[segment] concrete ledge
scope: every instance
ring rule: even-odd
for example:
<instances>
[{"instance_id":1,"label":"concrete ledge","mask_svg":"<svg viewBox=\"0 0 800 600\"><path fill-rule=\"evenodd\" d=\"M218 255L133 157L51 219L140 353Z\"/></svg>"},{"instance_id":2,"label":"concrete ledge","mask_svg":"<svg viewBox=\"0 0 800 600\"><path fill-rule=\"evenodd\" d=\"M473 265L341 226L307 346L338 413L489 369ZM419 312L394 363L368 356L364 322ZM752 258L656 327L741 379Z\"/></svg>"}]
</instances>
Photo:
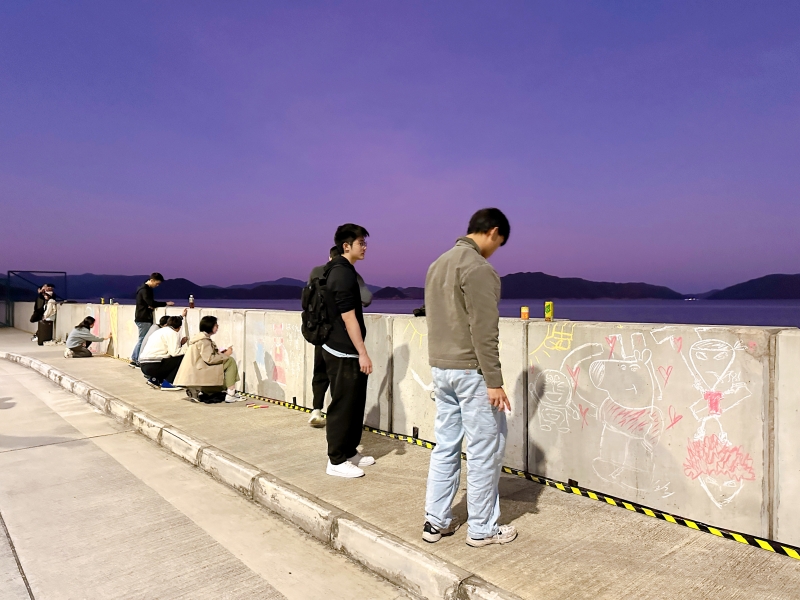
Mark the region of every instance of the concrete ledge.
<instances>
[{"instance_id":1,"label":"concrete ledge","mask_svg":"<svg viewBox=\"0 0 800 600\"><path fill-rule=\"evenodd\" d=\"M473 576L462 581L457 596L458 600L521 600L518 596L509 592L503 590L489 583L477 576Z\"/></svg>"},{"instance_id":2,"label":"concrete ledge","mask_svg":"<svg viewBox=\"0 0 800 600\"><path fill-rule=\"evenodd\" d=\"M132 415L135 411L135 408L121 400L114 397L107 397L106 411L112 416L126 424L130 424Z\"/></svg>"},{"instance_id":3,"label":"concrete ledge","mask_svg":"<svg viewBox=\"0 0 800 600\"><path fill-rule=\"evenodd\" d=\"M160 439L163 428L168 426L167 424L142 411L135 411L131 416L131 423L135 430L156 443L160 443Z\"/></svg>"},{"instance_id":4,"label":"concrete ledge","mask_svg":"<svg viewBox=\"0 0 800 600\"><path fill-rule=\"evenodd\" d=\"M355 518L339 518L334 529L332 543L334 547L393 583L425 598L439 598L449 600L457 600L460 583L472 574L422 550L373 526Z\"/></svg>"},{"instance_id":5,"label":"concrete ledge","mask_svg":"<svg viewBox=\"0 0 800 600\"><path fill-rule=\"evenodd\" d=\"M176 428L169 426L162 429L160 441L160 445L193 465L197 466L199 461L199 452L208 445L202 443Z\"/></svg>"},{"instance_id":6,"label":"concrete ledge","mask_svg":"<svg viewBox=\"0 0 800 600\"><path fill-rule=\"evenodd\" d=\"M345 514L340 510L270 475L263 474L254 479L252 496L254 500L263 506L287 519L306 532L327 544L331 544L331 534L335 520L340 515Z\"/></svg>"},{"instance_id":7,"label":"concrete ledge","mask_svg":"<svg viewBox=\"0 0 800 600\"><path fill-rule=\"evenodd\" d=\"M241 460L214 447L209 446L203 450L198 466L213 477L244 495L251 496L251 486L253 481L260 473L259 469Z\"/></svg>"},{"instance_id":8,"label":"concrete ledge","mask_svg":"<svg viewBox=\"0 0 800 600\"><path fill-rule=\"evenodd\" d=\"M89 385L82 381L76 381L73 385L73 393L84 399L88 401L90 393L93 389Z\"/></svg>"},{"instance_id":9,"label":"concrete ledge","mask_svg":"<svg viewBox=\"0 0 800 600\"><path fill-rule=\"evenodd\" d=\"M87 386L88 390L87 398L88 402L100 410L107 413L108 411L107 407L109 398L104 394L93 388Z\"/></svg>"}]
</instances>

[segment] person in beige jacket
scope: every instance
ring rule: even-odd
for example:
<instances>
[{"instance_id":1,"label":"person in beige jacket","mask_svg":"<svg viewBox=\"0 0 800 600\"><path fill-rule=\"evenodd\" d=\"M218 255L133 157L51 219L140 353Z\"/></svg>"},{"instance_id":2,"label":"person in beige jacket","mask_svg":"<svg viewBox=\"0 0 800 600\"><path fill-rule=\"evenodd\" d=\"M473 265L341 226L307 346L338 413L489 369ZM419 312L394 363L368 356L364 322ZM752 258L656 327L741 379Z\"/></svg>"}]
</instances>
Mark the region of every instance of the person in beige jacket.
<instances>
[{"instance_id":1,"label":"person in beige jacket","mask_svg":"<svg viewBox=\"0 0 800 600\"><path fill-rule=\"evenodd\" d=\"M199 328L200 332L192 337L187 344L185 355L174 381L175 386L187 388L187 394L194 399L209 403L217 401L235 402L241 399L236 394L235 385L239 378L237 365L232 356L232 346L220 351L211 338L219 329L216 317L206 316L200 320ZM198 389L202 394L195 394Z\"/></svg>"}]
</instances>

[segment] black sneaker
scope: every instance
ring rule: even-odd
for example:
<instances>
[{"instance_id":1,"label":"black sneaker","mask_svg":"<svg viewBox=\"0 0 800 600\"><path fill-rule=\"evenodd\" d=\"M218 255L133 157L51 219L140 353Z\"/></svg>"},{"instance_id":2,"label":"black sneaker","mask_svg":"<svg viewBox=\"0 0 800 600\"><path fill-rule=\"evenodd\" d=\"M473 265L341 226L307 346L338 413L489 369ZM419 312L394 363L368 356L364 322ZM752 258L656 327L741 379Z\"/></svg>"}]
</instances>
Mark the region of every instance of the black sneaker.
<instances>
[{"instance_id":1,"label":"black sneaker","mask_svg":"<svg viewBox=\"0 0 800 600\"><path fill-rule=\"evenodd\" d=\"M160 390L161 390L161 383L157 378L151 377L146 380L147 385L155 389Z\"/></svg>"},{"instance_id":2,"label":"black sneaker","mask_svg":"<svg viewBox=\"0 0 800 600\"><path fill-rule=\"evenodd\" d=\"M449 527L445 529L439 529L433 526L430 522L426 521L423 528L422 539L429 543L434 543L439 541L443 537L452 536L460 526L460 523L455 519L453 519Z\"/></svg>"},{"instance_id":3,"label":"black sneaker","mask_svg":"<svg viewBox=\"0 0 800 600\"><path fill-rule=\"evenodd\" d=\"M198 400L199 402L208 404L212 404L224 402L226 398L226 392L218 392L210 394L206 394L201 392L199 395Z\"/></svg>"},{"instance_id":4,"label":"black sneaker","mask_svg":"<svg viewBox=\"0 0 800 600\"><path fill-rule=\"evenodd\" d=\"M135 369L140 367L139 363L135 361L130 361L128 366Z\"/></svg>"}]
</instances>

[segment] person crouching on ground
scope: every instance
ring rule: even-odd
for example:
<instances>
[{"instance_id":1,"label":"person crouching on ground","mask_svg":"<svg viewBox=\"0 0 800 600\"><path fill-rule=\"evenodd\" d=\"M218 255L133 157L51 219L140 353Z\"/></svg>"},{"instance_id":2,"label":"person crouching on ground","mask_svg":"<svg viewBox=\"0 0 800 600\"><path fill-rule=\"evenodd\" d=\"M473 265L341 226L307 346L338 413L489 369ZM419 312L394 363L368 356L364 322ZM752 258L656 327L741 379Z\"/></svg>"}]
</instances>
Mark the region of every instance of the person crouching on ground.
<instances>
[{"instance_id":1,"label":"person crouching on ground","mask_svg":"<svg viewBox=\"0 0 800 600\"><path fill-rule=\"evenodd\" d=\"M217 318L212 316L203 316L199 324L199 333L193 336L188 342L185 355L174 381L174 385L187 388L187 395L202 402L211 403L224 401L229 403L241 400L236 394L235 385L239 378L237 365L232 356L233 347L219 351L211 336L218 332ZM201 394L195 395L195 389L200 389Z\"/></svg>"},{"instance_id":2,"label":"person crouching on ground","mask_svg":"<svg viewBox=\"0 0 800 600\"><path fill-rule=\"evenodd\" d=\"M312 403L313 409L308 422L312 427L319 428L324 427L326 423L322 413L326 393L330 384L328 376L322 346L315 346L314 362L312 380L313 399ZM323 277L330 261L342 255L336 245L329 250L329 263L313 268L309 277L309 284L314 279ZM356 274L359 284L362 307L367 308L372 303L372 294L360 275Z\"/></svg>"},{"instance_id":3,"label":"person crouching on ground","mask_svg":"<svg viewBox=\"0 0 800 600\"><path fill-rule=\"evenodd\" d=\"M504 391L499 352L499 307L501 285L500 278L487 259L509 239L510 225L504 214L495 207L478 211L470 220L466 236L458 239L454 247L439 257L428 270L425 286L425 303L427 316L429 363L432 369L436 407L435 433L436 445L431 454L427 487L423 540L432 543L454 533L458 525L453 516L452 503L460 485L462 441L466 435L468 529L466 543L473 547L509 543L517 537L517 530L511 525L500 525L499 481L507 434L506 411L510 411L510 403Z\"/></svg>"},{"instance_id":4,"label":"person crouching on ground","mask_svg":"<svg viewBox=\"0 0 800 600\"><path fill-rule=\"evenodd\" d=\"M163 390L173 390L177 389L173 384L179 368L184 358L185 346L187 338L180 335L180 331L183 325L183 318L179 316L170 316L167 320L165 327L153 332L139 356L139 361L142 373L148 377L147 383L152 387Z\"/></svg>"},{"instance_id":5,"label":"person crouching on ground","mask_svg":"<svg viewBox=\"0 0 800 600\"><path fill-rule=\"evenodd\" d=\"M368 375L372 373L373 368L364 343L366 333L358 277L354 264L365 257L367 230L355 224L344 224L337 229L334 240L342 255L330 261L326 284L332 327L327 342L322 345L325 364L330 383L331 401L327 415L328 462L326 471L328 475L349 478L364 476L363 467L375 464L375 459L370 456L362 456L357 449L361 441L366 400Z\"/></svg>"},{"instance_id":6,"label":"person crouching on ground","mask_svg":"<svg viewBox=\"0 0 800 600\"><path fill-rule=\"evenodd\" d=\"M89 315L69 333L66 343L67 348L64 353L65 358L89 358L94 355L89 349L90 345L95 342L102 342L112 337L110 332L106 337L99 337L92 334L91 331L95 323L95 319Z\"/></svg>"}]
</instances>

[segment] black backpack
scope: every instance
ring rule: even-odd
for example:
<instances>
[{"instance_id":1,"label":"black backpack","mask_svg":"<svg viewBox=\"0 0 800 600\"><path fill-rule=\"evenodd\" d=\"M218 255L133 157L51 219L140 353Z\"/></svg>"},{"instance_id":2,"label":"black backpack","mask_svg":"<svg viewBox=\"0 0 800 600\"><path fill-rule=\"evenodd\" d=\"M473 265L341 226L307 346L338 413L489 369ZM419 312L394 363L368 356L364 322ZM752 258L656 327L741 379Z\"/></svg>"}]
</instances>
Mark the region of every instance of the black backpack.
<instances>
[{"instance_id":1,"label":"black backpack","mask_svg":"<svg viewBox=\"0 0 800 600\"><path fill-rule=\"evenodd\" d=\"M311 280L308 285L303 288L302 295L302 323L301 330L304 337L308 342L316 346L322 345L327 341L333 326L328 308L329 302L326 286L327 277L332 267L327 267L324 271L322 276Z\"/></svg>"}]
</instances>

